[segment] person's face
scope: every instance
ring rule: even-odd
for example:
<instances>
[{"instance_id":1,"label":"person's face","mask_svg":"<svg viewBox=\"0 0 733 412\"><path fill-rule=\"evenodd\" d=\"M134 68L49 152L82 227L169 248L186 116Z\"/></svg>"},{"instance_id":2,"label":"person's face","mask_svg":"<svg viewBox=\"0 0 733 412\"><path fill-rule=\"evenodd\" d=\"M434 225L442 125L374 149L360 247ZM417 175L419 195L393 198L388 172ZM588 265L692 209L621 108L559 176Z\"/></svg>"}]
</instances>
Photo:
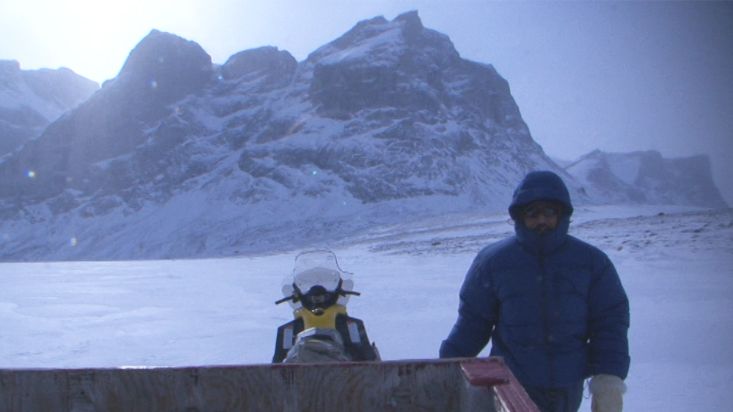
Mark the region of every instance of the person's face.
<instances>
[{"instance_id":1,"label":"person's face","mask_svg":"<svg viewBox=\"0 0 733 412\"><path fill-rule=\"evenodd\" d=\"M535 201L526 206L522 212L522 219L524 224L527 228L540 234L543 234L556 228L563 209L561 205L555 202L543 201Z\"/></svg>"}]
</instances>

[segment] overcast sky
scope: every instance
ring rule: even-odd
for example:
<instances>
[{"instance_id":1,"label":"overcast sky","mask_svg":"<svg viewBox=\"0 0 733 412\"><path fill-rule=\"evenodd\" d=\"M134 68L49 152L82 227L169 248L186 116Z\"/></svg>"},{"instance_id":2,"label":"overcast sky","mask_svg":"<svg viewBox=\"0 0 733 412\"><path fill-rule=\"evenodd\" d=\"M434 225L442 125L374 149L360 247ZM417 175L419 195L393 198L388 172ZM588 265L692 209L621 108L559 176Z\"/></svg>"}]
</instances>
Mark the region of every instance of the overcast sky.
<instances>
[{"instance_id":1,"label":"overcast sky","mask_svg":"<svg viewBox=\"0 0 733 412\"><path fill-rule=\"evenodd\" d=\"M658 149L666 158L707 153L711 158L715 180L729 203L733 205L733 45L733 2L503 2L459 0L360 0L135 0L117 1L95 0L3 0L0 4L0 59L18 60L23 69L67 67L98 82L115 77L131 49L153 28L167 31L197 42L220 64L237 51L268 45L289 51L299 61L319 47L349 30L356 22L380 15L392 19L403 12L417 9L424 25L448 35L463 58L492 64L507 81L533 136L553 158L574 159L596 148L613 152Z\"/></svg>"}]
</instances>

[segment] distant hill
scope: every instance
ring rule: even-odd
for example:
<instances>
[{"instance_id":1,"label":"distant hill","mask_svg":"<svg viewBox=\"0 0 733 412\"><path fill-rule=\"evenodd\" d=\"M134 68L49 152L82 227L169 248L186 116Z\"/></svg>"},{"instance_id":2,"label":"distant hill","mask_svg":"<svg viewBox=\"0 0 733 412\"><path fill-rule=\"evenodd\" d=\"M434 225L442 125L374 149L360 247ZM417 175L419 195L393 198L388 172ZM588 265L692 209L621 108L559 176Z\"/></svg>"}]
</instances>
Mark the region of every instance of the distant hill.
<instances>
[{"instance_id":1,"label":"distant hill","mask_svg":"<svg viewBox=\"0 0 733 412\"><path fill-rule=\"evenodd\" d=\"M718 189L713 182L709 158L704 155L672 159L665 159L657 151L644 151L628 153L607 153L596 150L567 165L565 169L579 182L590 197L604 203L630 203L680 205L689 205L713 208L722 208L727 206Z\"/></svg>"},{"instance_id":2,"label":"distant hill","mask_svg":"<svg viewBox=\"0 0 733 412\"><path fill-rule=\"evenodd\" d=\"M39 136L48 124L54 121L62 114L85 100L99 88L98 84L81 76L66 68L57 69L21 70L18 61L0 60L0 156L8 153L17 148L31 138Z\"/></svg>"}]
</instances>

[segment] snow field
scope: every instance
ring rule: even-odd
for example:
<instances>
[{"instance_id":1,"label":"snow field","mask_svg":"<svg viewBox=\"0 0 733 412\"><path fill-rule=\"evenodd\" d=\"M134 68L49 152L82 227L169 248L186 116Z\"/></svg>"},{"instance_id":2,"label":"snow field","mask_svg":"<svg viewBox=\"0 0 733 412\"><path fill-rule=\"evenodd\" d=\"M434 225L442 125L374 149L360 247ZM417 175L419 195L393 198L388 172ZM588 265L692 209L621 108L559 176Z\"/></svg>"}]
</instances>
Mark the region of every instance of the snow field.
<instances>
[{"instance_id":1,"label":"snow field","mask_svg":"<svg viewBox=\"0 0 733 412\"><path fill-rule=\"evenodd\" d=\"M225 259L95 262L1 263L0 273L0 368L159 366L268 363L272 355L276 327L292 318L288 304L276 305L282 279L290 273L296 252ZM598 207L577 209L570 233L601 247L614 261L631 300L630 344L632 361L626 398L626 411L726 410L733 402L733 393L728 391L733 375L733 212L645 208ZM363 294L350 300L349 313L364 320L371 340L375 340L384 359L433 358L455 320L460 283L476 252L485 244L512 231L504 215L488 216L449 216L415 225L394 225L333 245L342 268L354 273L355 289ZM590 399L585 399L581 411L590 411Z\"/></svg>"}]
</instances>

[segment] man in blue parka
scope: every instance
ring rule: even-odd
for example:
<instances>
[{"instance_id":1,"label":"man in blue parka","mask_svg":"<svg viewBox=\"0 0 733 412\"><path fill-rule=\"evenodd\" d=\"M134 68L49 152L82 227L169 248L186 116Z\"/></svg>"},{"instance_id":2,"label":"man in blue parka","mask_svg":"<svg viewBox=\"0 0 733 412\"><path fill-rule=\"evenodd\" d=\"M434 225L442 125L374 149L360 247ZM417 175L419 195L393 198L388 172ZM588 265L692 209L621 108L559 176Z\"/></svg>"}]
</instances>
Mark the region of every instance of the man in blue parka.
<instances>
[{"instance_id":1,"label":"man in blue parka","mask_svg":"<svg viewBox=\"0 0 733 412\"><path fill-rule=\"evenodd\" d=\"M627 297L613 264L602 251L569 235L568 228L573 209L567 188L559 176L549 171L530 172L515 190L509 212L515 223L515 236L490 245L481 250L470 267L460 291L459 317L440 349L440 358L476 356L491 339L491 356L501 356L542 411L578 411L582 398L584 380L591 376L592 410L602 412L620 412L630 360L628 349L629 305Z\"/></svg>"}]
</instances>

